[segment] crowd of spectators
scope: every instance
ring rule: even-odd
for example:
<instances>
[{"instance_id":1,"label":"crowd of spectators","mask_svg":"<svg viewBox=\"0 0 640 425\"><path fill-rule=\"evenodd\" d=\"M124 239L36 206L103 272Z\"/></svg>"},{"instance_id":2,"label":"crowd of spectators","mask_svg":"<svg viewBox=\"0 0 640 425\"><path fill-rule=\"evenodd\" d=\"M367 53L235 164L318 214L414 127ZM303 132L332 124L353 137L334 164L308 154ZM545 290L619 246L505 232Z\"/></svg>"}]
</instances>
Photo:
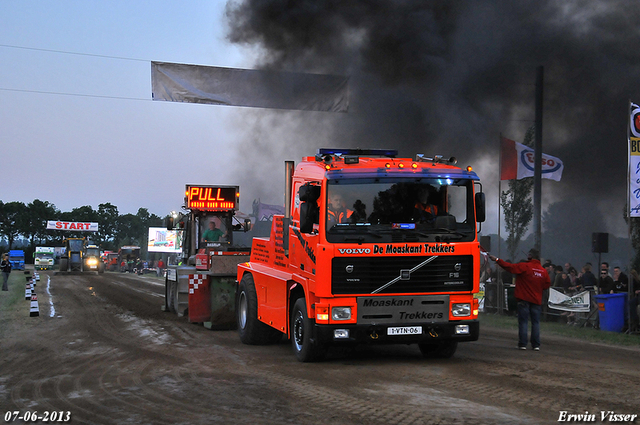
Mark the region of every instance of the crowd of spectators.
<instances>
[{"instance_id":1,"label":"crowd of spectators","mask_svg":"<svg viewBox=\"0 0 640 425\"><path fill-rule=\"evenodd\" d=\"M579 270L568 262L563 265L559 264L553 264L552 260L546 260L543 265L549 275L552 288L570 296L586 290L590 291L594 294L609 294L622 293L629 294L628 305L629 315L626 320L630 330L640 330L637 308L640 304L640 276L636 270L632 269L628 277L618 265L610 269L609 262L602 262L596 275L593 270L593 265L587 261ZM491 264L487 261L482 269L481 282L495 282L498 277L498 270L492 269ZM511 284L514 276L498 267L502 284ZM559 315L566 319L568 324L576 323L575 313L564 312Z\"/></svg>"}]
</instances>

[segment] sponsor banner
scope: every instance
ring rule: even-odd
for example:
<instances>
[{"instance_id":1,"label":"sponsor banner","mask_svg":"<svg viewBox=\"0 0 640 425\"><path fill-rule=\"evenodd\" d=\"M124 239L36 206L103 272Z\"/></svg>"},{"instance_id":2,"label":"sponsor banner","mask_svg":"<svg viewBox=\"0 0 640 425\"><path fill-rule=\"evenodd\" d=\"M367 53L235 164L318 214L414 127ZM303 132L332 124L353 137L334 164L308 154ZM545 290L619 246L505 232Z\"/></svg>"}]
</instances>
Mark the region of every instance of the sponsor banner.
<instances>
[{"instance_id":1,"label":"sponsor banner","mask_svg":"<svg viewBox=\"0 0 640 425\"><path fill-rule=\"evenodd\" d=\"M566 295L559 291L553 288L550 288L549 293L548 307L559 310L577 312L590 312L590 295L589 291L584 291L571 296Z\"/></svg>"},{"instance_id":2,"label":"sponsor banner","mask_svg":"<svg viewBox=\"0 0 640 425\"><path fill-rule=\"evenodd\" d=\"M83 231L98 232L98 223L90 222L71 222L50 220L47 223L46 229L59 230Z\"/></svg>"},{"instance_id":3,"label":"sponsor banner","mask_svg":"<svg viewBox=\"0 0 640 425\"><path fill-rule=\"evenodd\" d=\"M629 130L628 132L629 138L628 142L629 160L629 199L630 217L640 217L640 106L630 102Z\"/></svg>"},{"instance_id":4,"label":"sponsor banner","mask_svg":"<svg viewBox=\"0 0 640 425\"><path fill-rule=\"evenodd\" d=\"M506 138L502 138L501 147L501 175L500 180L504 180L521 179L534 176L535 158L534 149ZM564 167L563 162L558 158L542 153L542 164L541 177L557 181L561 180L562 174Z\"/></svg>"}]
</instances>

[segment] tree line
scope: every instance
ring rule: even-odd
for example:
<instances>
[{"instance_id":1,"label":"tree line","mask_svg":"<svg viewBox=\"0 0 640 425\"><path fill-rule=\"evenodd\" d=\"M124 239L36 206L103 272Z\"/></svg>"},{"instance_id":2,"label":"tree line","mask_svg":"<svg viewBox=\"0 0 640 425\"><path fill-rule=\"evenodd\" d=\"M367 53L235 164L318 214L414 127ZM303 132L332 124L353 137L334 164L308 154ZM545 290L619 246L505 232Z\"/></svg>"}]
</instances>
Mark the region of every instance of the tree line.
<instances>
[{"instance_id":1,"label":"tree line","mask_svg":"<svg viewBox=\"0 0 640 425\"><path fill-rule=\"evenodd\" d=\"M148 227L162 227L163 219L157 215L149 213L146 208L139 208L136 214L119 214L117 206L107 203L99 204L97 211L90 206L82 206L66 212L59 211L53 203L37 199L27 204L17 201L5 203L0 200L0 236L7 245L10 250L19 239L28 239L28 246L33 250L37 246L62 246L62 240L66 237L86 237L100 246L102 250L116 250L120 247L126 245L146 246ZM99 222L98 232L91 232L51 230L46 230L46 223L50 220L76 222Z\"/></svg>"}]
</instances>

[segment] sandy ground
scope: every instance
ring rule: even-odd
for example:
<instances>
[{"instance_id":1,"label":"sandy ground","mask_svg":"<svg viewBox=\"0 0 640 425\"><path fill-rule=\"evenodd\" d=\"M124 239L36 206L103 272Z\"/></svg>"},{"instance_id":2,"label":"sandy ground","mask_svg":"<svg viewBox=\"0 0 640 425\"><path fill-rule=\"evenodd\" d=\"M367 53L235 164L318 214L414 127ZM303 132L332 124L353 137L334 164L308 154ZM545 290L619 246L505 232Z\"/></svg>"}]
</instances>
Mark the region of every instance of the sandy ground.
<instances>
[{"instance_id":1,"label":"sandy ground","mask_svg":"<svg viewBox=\"0 0 640 425\"><path fill-rule=\"evenodd\" d=\"M516 350L516 332L482 327L479 342L461 343L453 359L424 360L416 346L359 347L352 350L331 350L327 361L305 365L294 360L288 340L272 346L248 346L241 344L235 331L212 331L162 310L164 289L162 280L148 276L140 277L117 273L88 276L59 276L43 271L37 289L41 315L29 317L29 301L5 311L0 332L0 414L7 423L24 423L35 412L42 419L69 420L77 424L248 424L550 424L570 415L587 415L587 423L607 423L601 416L612 410L617 414L640 415L640 350L612 347L544 335L541 352Z\"/></svg>"}]
</instances>

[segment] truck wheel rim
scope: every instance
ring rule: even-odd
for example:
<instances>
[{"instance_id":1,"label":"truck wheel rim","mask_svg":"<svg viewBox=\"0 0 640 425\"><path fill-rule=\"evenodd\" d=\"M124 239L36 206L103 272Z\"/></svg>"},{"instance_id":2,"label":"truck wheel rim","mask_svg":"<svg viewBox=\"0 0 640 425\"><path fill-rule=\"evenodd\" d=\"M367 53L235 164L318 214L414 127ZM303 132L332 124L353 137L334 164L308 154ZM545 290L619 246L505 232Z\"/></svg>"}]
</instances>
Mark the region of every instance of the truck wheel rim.
<instances>
[{"instance_id":1,"label":"truck wheel rim","mask_svg":"<svg viewBox=\"0 0 640 425\"><path fill-rule=\"evenodd\" d=\"M247 302L246 297L244 292L243 291L240 295L239 310L240 326L242 330L246 327L247 319Z\"/></svg>"},{"instance_id":2,"label":"truck wheel rim","mask_svg":"<svg viewBox=\"0 0 640 425\"><path fill-rule=\"evenodd\" d=\"M299 310L296 314L294 321L294 326L293 332L295 347L298 352L302 349L304 338L304 319L301 312Z\"/></svg>"}]
</instances>

